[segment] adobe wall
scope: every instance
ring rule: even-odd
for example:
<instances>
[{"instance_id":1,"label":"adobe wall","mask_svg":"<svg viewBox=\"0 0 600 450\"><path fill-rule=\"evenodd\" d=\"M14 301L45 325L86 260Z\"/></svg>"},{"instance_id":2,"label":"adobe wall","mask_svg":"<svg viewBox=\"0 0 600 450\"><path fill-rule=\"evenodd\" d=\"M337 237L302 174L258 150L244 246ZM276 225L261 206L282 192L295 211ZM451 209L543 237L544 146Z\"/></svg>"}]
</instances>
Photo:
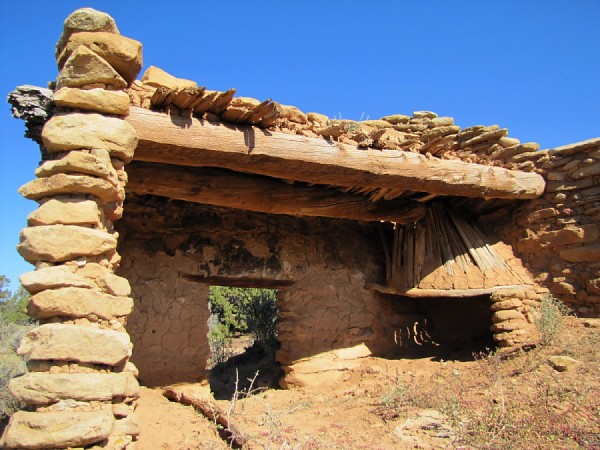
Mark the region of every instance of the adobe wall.
<instances>
[{"instance_id":1,"label":"adobe wall","mask_svg":"<svg viewBox=\"0 0 600 450\"><path fill-rule=\"evenodd\" d=\"M530 155L527 159L535 165L535 170L547 179L547 187L543 197L525 203L497 229L504 238L512 244L539 284L546 287L550 293L571 305L578 315L592 317L600 315L600 142L599 138L551 150L547 150Z\"/></svg>"},{"instance_id":2,"label":"adobe wall","mask_svg":"<svg viewBox=\"0 0 600 450\"><path fill-rule=\"evenodd\" d=\"M455 334L446 330L445 319L417 301L399 297L384 296L368 290L367 285L380 282L385 273L378 225L341 220L277 216L167 200L159 197L128 195L125 206L125 213L118 227L120 235L119 250L123 257L119 274L131 282L134 308L126 327L135 346L132 359L139 369L141 382L150 385L171 383L203 377L207 357L208 284L192 280L216 276L224 285L229 280L242 279L290 285L279 290L279 314L278 331L281 348L276 355L286 374L281 384L286 387L333 381L358 358L369 355L409 354L414 348L414 329L425 330L426 323L437 322L440 339L452 339ZM467 340L489 332L489 318L477 330L457 338ZM424 335L436 335L435 328Z\"/></svg>"}]
</instances>

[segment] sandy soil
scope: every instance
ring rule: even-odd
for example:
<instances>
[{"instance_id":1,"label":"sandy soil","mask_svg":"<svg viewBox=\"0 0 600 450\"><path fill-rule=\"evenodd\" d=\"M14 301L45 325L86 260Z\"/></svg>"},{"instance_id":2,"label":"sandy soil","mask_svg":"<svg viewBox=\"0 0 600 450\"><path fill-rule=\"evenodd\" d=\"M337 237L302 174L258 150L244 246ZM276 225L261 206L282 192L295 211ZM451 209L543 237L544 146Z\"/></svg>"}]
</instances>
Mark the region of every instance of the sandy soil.
<instances>
[{"instance_id":1,"label":"sandy soil","mask_svg":"<svg viewBox=\"0 0 600 450\"><path fill-rule=\"evenodd\" d=\"M231 408L230 420L244 432L248 449L343 449L524 448L516 441L531 442L527 448L548 448L548 431L557 428L555 417L572 428L559 429L556 448L600 449L600 387L599 328L588 327L574 318L568 325L569 344L513 354L505 357L472 358L468 361L423 359L388 360L379 358L364 358L358 368L346 371L337 383L325 387L288 390L269 389L238 400L232 408L232 400L214 400L207 385L190 385L181 387L209 399L224 412ZM219 438L214 425L191 407L168 401L159 389L143 389L137 410L142 426L138 449L226 449L228 445ZM565 372L559 372L549 365L548 357L552 354L570 352L581 364ZM467 436L475 445L465 444L466 428L482 435ZM548 408L538 400L545 393L547 402L555 402ZM524 435L522 429L510 429L515 425L532 428ZM573 418L566 421L562 407ZM499 410L505 415L499 418L492 413ZM470 427L475 421L479 427Z\"/></svg>"}]
</instances>

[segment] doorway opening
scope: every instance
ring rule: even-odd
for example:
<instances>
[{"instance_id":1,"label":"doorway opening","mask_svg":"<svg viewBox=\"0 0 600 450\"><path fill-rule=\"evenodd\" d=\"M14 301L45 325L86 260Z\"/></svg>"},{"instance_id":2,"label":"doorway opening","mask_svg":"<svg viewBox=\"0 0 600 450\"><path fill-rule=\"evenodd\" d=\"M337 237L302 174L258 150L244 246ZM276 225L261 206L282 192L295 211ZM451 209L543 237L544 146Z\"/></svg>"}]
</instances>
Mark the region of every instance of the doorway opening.
<instances>
[{"instance_id":1,"label":"doorway opening","mask_svg":"<svg viewBox=\"0 0 600 450\"><path fill-rule=\"evenodd\" d=\"M419 298L397 297L389 297L391 306L387 320L393 331L393 350L389 355L393 358L433 358L437 360L452 360L471 361L479 354L489 352L497 347L491 329L493 322L489 295L462 298L440 297Z\"/></svg>"},{"instance_id":2,"label":"doorway opening","mask_svg":"<svg viewBox=\"0 0 600 450\"><path fill-rule=\"evenodd\" d=\"M492 313L489 295L458 298L431 298L419 299L418 304L419 309L429 320L429 332L433 340L438 344L436 351L440 358L448 360L472 360L476 354L493 350L496 346L491 329L492 323Z\"/></svg>"},{"instance_id":3,"label":"doorway opening","mask_svg":"<svg viewBox=\"0 0 600 450\"><path fill-rule=\"evenodd\" d=\"M270 388L278 387L278 381L283 373L275 358L279 346L276 327L278 310L277 305L277 289L236 287L211 285L209 292L209 308L211 314L208 323L208 336L210 355L207 365L211 390L216 399L230 399L236 393L243 395L252 395Z\"/></svg>"}]
</instances>

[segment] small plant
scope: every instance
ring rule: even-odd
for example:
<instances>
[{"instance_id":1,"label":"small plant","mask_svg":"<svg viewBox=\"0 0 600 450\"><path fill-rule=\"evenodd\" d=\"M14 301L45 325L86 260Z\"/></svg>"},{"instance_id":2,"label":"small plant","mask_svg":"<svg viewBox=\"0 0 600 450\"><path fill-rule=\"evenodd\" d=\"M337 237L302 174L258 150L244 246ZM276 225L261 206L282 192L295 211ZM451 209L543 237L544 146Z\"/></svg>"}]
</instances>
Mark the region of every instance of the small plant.
<instances>
[{"instance_id":1,"label":"small plant","mask_svg":"<svg viewBox=\"0 0 600 450\"><path fill-rule=\"evenodd\" d=\"M219 322L217 315L211 315L209 322L209 331L208 335L209 347L211 351L211 355L208 362L208 367L213 367L218 364L226 362L233 354L231 343L232 342L231 333L225 325Z\"/></svg>"},{"instance_id":2,"label":"small plant","mask_svg":"<svg viewBox=\"0 0 600 450\"><path fill-rule=\"evenodd\" d=\"M7 352L5 353L0 353L0 419L11 415L23 407L23 405L12 396L8 389L8 385L11 379L27 371L24 360L14 352Z\"/></svg>"},{"instance_id":3,"label":"small plant","mask_svg":"<svg viewBox=\"0 0 600 450\"><path fill-rule=\"evenodd\" d=\"M23 407L12 395L8 389L9 382L14 377L27 372L26 364L23 358L17 355L16 351L23 336L35 325L35 321L26 315L25 309L30 296L21 286L13 294L6 286L11 280L0 274L0 420L12 414Z\"/></svg>"},{"instance_id":4,"label":"small plant","mask_svg":"<svg viewBox=\"0 0 600 450\"><path fill-rule=\"evenodd\" d=\"M549 345L555 342L556 338L558 337L563 325L563 316L571 314L571 310L562 302L551 295L547 295L542 298L540 307L538 312L538 316L535 321L535 324L541 337L541 341L542 345Z\"/></svg>"}]
</instances>

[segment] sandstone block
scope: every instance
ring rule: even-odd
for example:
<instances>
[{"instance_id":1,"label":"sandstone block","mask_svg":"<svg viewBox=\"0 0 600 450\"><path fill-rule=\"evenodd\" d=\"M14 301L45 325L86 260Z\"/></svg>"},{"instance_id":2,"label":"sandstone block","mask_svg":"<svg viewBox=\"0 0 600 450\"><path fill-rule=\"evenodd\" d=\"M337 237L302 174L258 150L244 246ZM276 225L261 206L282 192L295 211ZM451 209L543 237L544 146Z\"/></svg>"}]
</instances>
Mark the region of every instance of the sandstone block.
<instances>
[{"instance_id":1,"label":"sandstone block","mask_svg":"<svg viewBox=\"0 0 600 450\"><path fill-rule=\"evenodd\" d=\"M86 90L64 87L55 92L54 97L55 104L60 107L76 108L104 113L120 115L125 115L129 114L130 102L129 96L124 91L111 91L99 88Z\"/></svg>"},{"instance_id":2,"label":"sandstone block","mask_svg":"<svg viewBox=\"0 0 600 450\"><path fill-rule=\"evenodd\" d=\"M100 230L69 225L46 225L26 228L21 231L21 242L16 248L24 259L30 262L43 261L57 262L71 260L80 256L97 255L116 249L117 241L115 236Z\"/></svg>"},{"instance_id":3,"label":"sandstone block","mask_svg":"<svg viewBox=\"0 0 600 450\"><path fill-rule=\"evenodd\" d=\"M433 118L431 122L431 126L435 127L446 126L453 126L454 124L454 119L451 117L435 117L437 118Z\"/></svg>"},{"instance_id":4,"label":"sandstone block","mask_svg":"<svg viewBox=\"0 0 600 450\"><path fill-rule=\"evenodd\" d=\"M113 201L121 201L125 198L123 189L117 187L109 181L85 175L72 175L59 173L48 177L40 178L31 181L19 188L19 193L24 197L31 200L39 200L48 197L64 194L89 194L98 197L102 202L107 203Z\"/></svg>"},{"instance_id":5,"label":"sandstone block","mask_svg":"<svg viewBox=\"0 0 600 450\"><path fill-rule=\"evenodd\" d=\"M511 331L519 330L523 330L527 329L528 325L525 319L521 315L521 319L502 321L503 322L494 323L489 329L494 333L501 333Z\"/></svg>"},{"instance_id":6,"label":"sandstone block","mask_svg":"<svg viewBox=\"0 0 600 450\"><path fill-rule=\"evenodd\" d=\"M125 333L110 330L74 325L53 323L41 325L28 332L23 338L17 353L33 360L57 360L83 362L109 365L114 366L121 362L130 355L130 337Z\"/></svg>"},{"instance_id":7,"label":"sandstone block","mask_svg":"<svg viewBox=\"0 0 600 450\"><path fill-rule=\"evenodd\" d=\"M116 275L106 268L96 263L89 263L77 270L77 275L90 279L103 291L112 295L123 297L128 297L131 293L131 288L128 279Z\"/></svg>"},{"instance_id":8,"label":"sandstone block","mask_svg":"<svg viewBox=\"0 0 600 450\"><path fill-rule=\"evenodd\" d=\"M550 232L540 235L539 240L542 244L551 246L572 244L577 243L593 242L596 241L600 238L600 230L596 224L589 224L581 227L568 227L561 230Z\"/></svg>"},{"instance_id":9,"label":"sandstone block","mask_svg":"<svg viewBox=\"0 0 600 450\"><path fill-rule=\"evenodd\" d=\"M282 118L288 121L303 124L309 123L307 117L301 110L294 106L286 105L281 105L282 111L281 118Z\"/></svg>"},{"instance_id":10,"label":"sandstone block","mask_svg":"<svg viewBox=\"0 0 600 450\"><path fill-rule=\"evenodd\" d=\"M19 411L12 416L9 424L5 431L1 443L3 447L32 449L80 447L104 440L112 433L115 421L113 415L108 411L74 412L67 411L55 412L29 412Z\"/></svg>"},{"instance_id":11,"label":"sandstone block","mask_svg":"<svg viewBox=\"0 0 600 450\"><path fill-rule=\"evenodd\" d=\"M29 272L22 274L19 278L21 285L32 295L47 289L55 289L65 287L74 287L90 289L94 287L92 283L81 276L74 273L75 269L65 265L53 266Z\"/></svg>"},{"instance_id":12,"label":"sandstone block","mask_svg":"<svg viewBox=\"0 0 600 450\"><path fill-rule=\"evenodd\" d=\"M518 311L514 309L507 309L505 310L499 310L493 313L492 318L492 323L497 323L509 320L520 320L525 317Z\"/></svg>"},{"instance_id":13,"label":"sandstone block","mask_svg":"<svg viewBox=\"0 0 600 450\"><path fill-rule=\"evenodd\" d=\"M326 126L329 119L326 115L318 113L312 112L308 113L307 114L307 119L318 127L324 127Z\"/></svg>"},{"instance_id":14,"label":"sandstone block","mask_svg":"<svg viewBox=\"0 0 600 450\"><path fill-rule=\"evenodd\" d=\"M520 144L520 140L515 138L505 136L499 139L498 142L503 148L512 147Z\"/></svg>"},{"instance_id":15,"label":"sandstone block","mask_svg":"<svg viewBox=\"0 0 600 450\"><path fill-rule=\"evenodd\" d=\"M127 87L127 83L107 61L91 50L81 44L73 51L65 62L56 81L57 88L70 87L77 87L99 83L119 89L123 89Z\"/></svg>"},{"instance_id":16,"label":"sandstone block","mask_svg":"<svg viewBox=\"0 0 600 450\"><path fill-rule=\"evenodd\" d=\"M62 69L67 60L78 47L84 46L91 50L109 63L129 85L136 79L136 78L142 66L142 46L140 42L123 36L106 32L78 32L70 36L57 60L59 69Z\"/></svg>"},{"instance_id":17,"label":"sandstone block","mask_svg":"<svg viewBox=\"0 0 600 450\"><path fill-rule=\"evenodd\" d=\"M576 179L595 176L600 174L600 163L595 163L577 170L572 173L571 176Z\"/></svg>"},{"instance_id":18,"label":"sandstone block","mask_svg":"<svg viewBox=\"0 0 600 450\"><path fill-rule=\"evenodd\" d=\"M64 47L68 39L73 33L86 31L91 32L96 32L100 31L117 34L120 34L114 19L109 15L91 8L81 8L70 14L64 21L63 32L56 46L55 56L57 59Z\"/></svg>"},{"instance_id":19,"label":"sandstone block","mask_svg":"<svg viewBox=\"0 0 600 450\"><path fill-rule=\"evenodd\" d=\"M91 200L87 200L74 198L63 198L59 200L54 198L45 202L37 209L32 212L27 218L28 226L51 225L59 224L70 225L95 225L99 223L100 212L97 203Z\"/></svg>"},{"instance_id":20,"label":"sandstone block","mask_svg":"<svg viewBox=\"0 0 600 450\"><path fill-rule=\"evenodd\" d=\"M62 373L30 372L22 376L14 378L10 381L9 389L13 396L23 403L39 405L53 403L62 400L71 399L79 401L111 401L115 398L139 398L139 385L133 374L127 372L117 373Z\"/></svg>"},{"instance_id":21,"label":"sandstone block","mask_svg":"<svg viewBox=\"0 0 600 450\"><path fill-rule=\"evenodd\" d=\"M592 244L568 249L564 249L559 252L561 258L567 261L572 262L600 261L600 244Z\"/></svg>"},{"instance_id":22,"label":"sandstone block","mask_svg":"<svg viewBox=\"0 0 600 450\"><path fill-rule=\"evenodd\" d=\"M548 358L548 362L554 369L560 372L564 372L573 370L580 366L582 362L573 358L566 356L557 355L553 355Z\"/></svg>"},{"instance_id":23,"label":"sandstone block","mask_svg":"<svg viewBox=\"0 0 600 450\"><path fill-rule=\"evenodd\" d=\"M136 416L134 415L130 415L121 419L120 419L115 422L114 433L117 434L121 434L125 435L136 436L140 434L140 426Z\"/></svg>"},{"instance_id":24,"label":"sandstone block","mask_svg":"<svg viewBox=\"0 0 600 450\"><path fill-rule=\"evenodd\" d=\"M73 113L53 116L45 125L42 132L42 139L45 147L49 152L53 152L84 149L107 149L112 156L122 159L127 163L131 160L138 141L137 134L132 126L127 122L118 118L108 117L93 113Z\"/></svg>"},{"instance_id":25,"label":"sandstone block","mask_svg":"<svg viewBox=\"0 0 600 450\"><path fill-rule=\"evenodd\" d=\"M142 82L148 85L156 87L164 87L174 91L178 91L189 88L193 89L198 87L197 83L193 81L175 77L169 74L160 68L150 65L143 75L141 79Z\"/></svg>"},{"instance_id":26,"label":"sandstone block","mask_svg":"<svg viewBox=\"0 0 600 450\"><path fill-rule=\"evenodd\" d=\"M381 120L384 120L394 125L408 123L411 118L410 116L397 114L395 115L389 115L381 118Z\"/></svg>"},{"instance_id":27,"label":"sandstone block","mask_svg":"<svg viewBox=\"0 0 600 450\"><path fill-rule=\"evenodd\" d=\"M513 310L514 310L522 306L522 304L519 300L515 299L508 299L493 303L492 302L491 309L492 311Z\"/></svg>"},{"instance_id":28,"label":"sandstone block","mask_svg":"<svg viewBox=\"0 0 600 450\"><path fill-rule=\"evenodd\" d=\"M36 169L35 173L37 177L47 177L59 173L80 173L92 175L111 181L112 184L117 185L118 181L118 176L111 163L109 157L105 158L99 157L93 154L80 151L71 151L60 158L46 161Z\"/></svg>"},{"instance_id":29,"label":"sandstone block","mask_svg":"<svg viewBox=\"0 0 600 450\"><path fill-rule=\"evenodd\" d=\"M600 278L594 278L596 279L591 279L586 281L586 287L588 292L592 294L600 294Z\"/></svg>"},{"instance_id":30,"label":"sandstone block","mask_svg":"<svg viewBox=\"0 0 600 450\"><path fill-rule=\"evenodd\" d=\"M438 116L435 112L427 111L416 111L414 112L413 113L413 118L418 119L426 118L427 119L434 119L438 117Z\"/></svg>"},{"instance_id":31,"label":"sandstone block","mask_svg":"<svg viewBox=\"0 0 600 450\"><path fill-rule=\"evenodd\" d=\"M565 281L555 282L551 283L549 287L549 291L554 295L560 296L563 295L576 295L576 290L573 285Z\"/></svg>"},{"instance_id":32,"label":"sandstone block","mask_svg":"<svg viewBox=\"0 0 600 450\"><path fill-rule=\"evenodd\" d=\"M28 303L28 314L37 319L44 319L57 316L78 317L86 317L90 315L95 315L103 319L109 319L129 315L133 307L133 300L128 297L119 297L106 294L83 288L67 287L58 289L44 291L33 296Z\"/></svg>"}]
</instances>

